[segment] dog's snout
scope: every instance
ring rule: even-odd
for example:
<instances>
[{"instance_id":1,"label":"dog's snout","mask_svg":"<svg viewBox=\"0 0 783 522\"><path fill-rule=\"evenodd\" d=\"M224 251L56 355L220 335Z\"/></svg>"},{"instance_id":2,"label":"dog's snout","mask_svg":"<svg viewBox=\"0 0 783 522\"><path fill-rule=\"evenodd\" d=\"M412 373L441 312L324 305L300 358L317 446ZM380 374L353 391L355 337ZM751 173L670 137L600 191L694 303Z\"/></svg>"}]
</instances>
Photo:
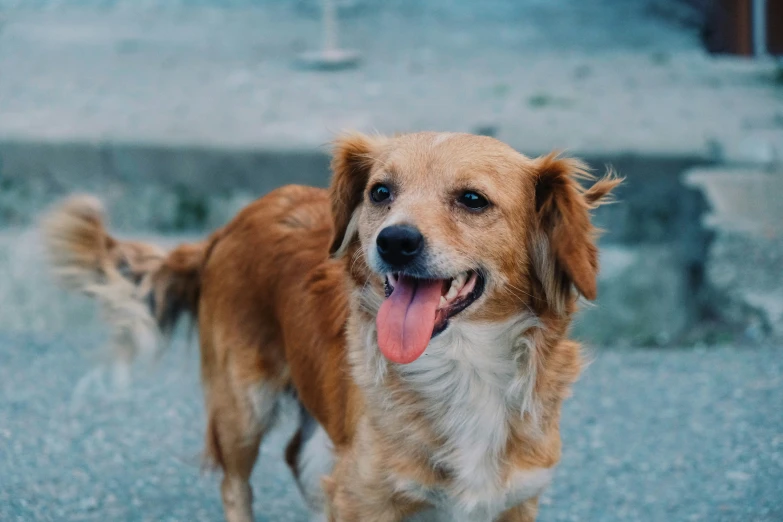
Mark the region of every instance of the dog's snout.
<instances>
[{"instance_id":1,"label":"dog's snout","mask_svg":"<svg viewBox=\"0 0 783 522\"><path fill-rule=\"evenodd\" d=\"M401 268L413 261L423 248L424 240L422 234L414 227L407 225L395 225L384 228L377 237L376 243L378 252L383 261L396 268Z\"/></svg>"}]
</instances>

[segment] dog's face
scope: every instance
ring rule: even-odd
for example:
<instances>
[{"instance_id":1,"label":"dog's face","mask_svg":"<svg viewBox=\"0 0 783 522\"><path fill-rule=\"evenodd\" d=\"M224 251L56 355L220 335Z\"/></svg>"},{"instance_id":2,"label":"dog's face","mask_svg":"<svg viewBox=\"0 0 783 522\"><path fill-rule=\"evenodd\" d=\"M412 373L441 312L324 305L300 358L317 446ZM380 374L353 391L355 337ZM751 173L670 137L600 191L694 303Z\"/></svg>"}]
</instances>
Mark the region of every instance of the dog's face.
<instances>
[{"instance_id":1,"label":"dog's face","mask_svg":"<svg viewBox=\"0 0 783 522\"><path fill-rule=\"evenodd\" d=\"M540 310L547 307L562 315L575 299L572 286L590 300L596 296L597 255L589 213L618 181L605 179L584 192L573 178L585 174L581 162L550 156L531 160L493 138L463 134L421 133L387 138L354 135L338 140L333 164L332 203L336 230L331 252L337 256L351 254L352 275L363 292L379 295L383 300L376 314L379 347L386 357L397 363L410 363L421 355L432 337L444 331L452 321L501 321L523 310Z\"/></svg>"}]
</instances>

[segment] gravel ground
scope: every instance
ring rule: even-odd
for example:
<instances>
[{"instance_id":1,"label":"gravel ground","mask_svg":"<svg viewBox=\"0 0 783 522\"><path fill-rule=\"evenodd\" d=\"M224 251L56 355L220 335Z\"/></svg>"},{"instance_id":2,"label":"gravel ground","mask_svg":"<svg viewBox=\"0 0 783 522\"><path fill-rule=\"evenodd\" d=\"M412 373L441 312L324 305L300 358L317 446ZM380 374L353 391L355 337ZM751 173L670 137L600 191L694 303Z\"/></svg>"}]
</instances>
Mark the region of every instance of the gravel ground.
<instances>
[{"instance_id":1,"label":"gravel ground","mask_svg":"<svg viewBox=\"0 0 783 522\"><path fill-rule=\"evenodd\" d=\"M564 456L553 486L543 499L540 521L783 521L783 357L783 347L745 349L728 347L702 350L647 351L623 349L596 349L593 361L565 407L563 419ZM195 350L178 343L155 367L139 366L126 392L102 385L98 375L84 379L94 367L102 338L95 329L61 335L0 334L0 520L171 521L219 520L222 515L215 474L200 474L198 462L204 421ZM308 518L280 455L292 426L286 414L279 429L267 439L253 479L258 521L303 521Z\"/></svg>"}]
</instances>

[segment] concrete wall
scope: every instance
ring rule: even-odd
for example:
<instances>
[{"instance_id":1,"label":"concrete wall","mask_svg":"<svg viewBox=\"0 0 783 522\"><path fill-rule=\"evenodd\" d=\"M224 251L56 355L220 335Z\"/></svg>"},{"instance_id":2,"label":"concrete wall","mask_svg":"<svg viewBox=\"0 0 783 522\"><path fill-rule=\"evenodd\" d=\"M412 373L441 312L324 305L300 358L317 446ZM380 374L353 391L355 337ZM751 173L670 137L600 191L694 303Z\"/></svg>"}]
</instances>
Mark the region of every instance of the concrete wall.
<instances>
[{"instance_id":1,"label":"concrete wall","mask_svg":"<svg viewBox=\"0 0 783 522\"><path fill-rule=\"evenodd\" d=\"M299 183L327 187L330 176L328 150L240 150L162 147L144 145L66 144L0 142L0 225L23 229L34 224L38 215L55 200L76 190L95 193L106 201L114 227L126 233L177 235L192 233L199 234L224 224L248 202L282 184ZM699 190L681 184L681 172L703 162L697 158L621 156L585 158L598 174L610 165L628 179L618 192L618 203L600 208L594 219L604 231L599 301L585 310L577 324L577 333L597 344L668 344L681 342L704 315L702 296L704 265L711 234L700 226L706 206ZM16 267L27 263L17 260Z\"/></svg>"}]
</instances>

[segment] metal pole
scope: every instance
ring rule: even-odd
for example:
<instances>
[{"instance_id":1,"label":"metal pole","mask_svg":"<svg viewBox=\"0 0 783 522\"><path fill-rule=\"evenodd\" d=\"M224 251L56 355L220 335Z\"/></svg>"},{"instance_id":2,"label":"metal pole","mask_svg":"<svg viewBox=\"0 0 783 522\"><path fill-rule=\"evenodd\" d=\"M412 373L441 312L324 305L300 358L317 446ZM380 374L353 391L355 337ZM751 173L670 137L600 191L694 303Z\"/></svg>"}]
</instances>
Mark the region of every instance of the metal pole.
<instances>
[{"instance_id":1,"label":"metal pole","mask_svg":"<svg viewBox=\"0 0 783 522\"><path fill-rule=\"evenodd\" d=\"M356 51L340 49L338 41L338 11L334 0L322 0L322 47L319 51L306 52L299 56L298 64L305 68L316 70L338 70L356 67L360 60L359 55Z\"/></svg>"},{"instance_id":2,"label":"metal pole","mask_svg":"<svg viewBox=\"0 0 783 522\"><path fill-rule=\"evenodd\" d=\"M766 32L767 28L766 11L766 6L767 0L753 0L752 5L752 20L753 42L753 49L755 57L763 57L767 55L767 48L766 44L767 36Z\"/></svg>"},{"instance_id":3,"label":"metal pole","mask_svg":"<svg viewBox=\"0 0 783 522\"><path fill-rule=\"evenodd\" d=\"M323 40L323 50L328 53L337 49L338 49L337 23L334 4L333 0L323 0L322 3Z\"/></svg>"}]
</instances>

